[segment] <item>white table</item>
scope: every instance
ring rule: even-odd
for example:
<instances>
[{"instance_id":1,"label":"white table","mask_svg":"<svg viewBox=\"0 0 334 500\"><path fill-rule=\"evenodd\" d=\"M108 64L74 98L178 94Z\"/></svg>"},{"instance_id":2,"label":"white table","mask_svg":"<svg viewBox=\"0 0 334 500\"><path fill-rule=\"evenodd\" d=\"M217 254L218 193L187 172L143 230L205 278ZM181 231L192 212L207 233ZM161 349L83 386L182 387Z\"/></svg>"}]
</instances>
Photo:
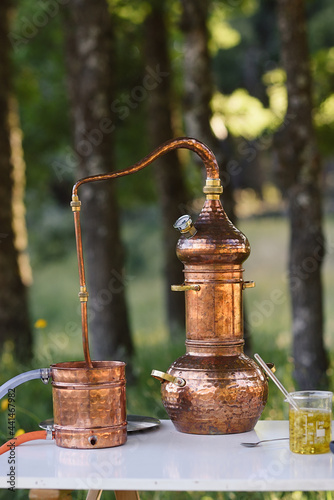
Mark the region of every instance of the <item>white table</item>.
<instances>
[{"instance_id":1,"label":"white table","mask_svg":"<svg viewBox=\"0 0 334 500\"><path fill-rule=\"evenodd\" d=\"M318 455L305 456L294 454L289 451L288 440L263 444L256 448L244 448L240 442L288 436L288 421L259 421L254 430L247 433L230 435L212 436L191 435L177 432L170 421L162 420L160 428L146 432L129 434L127 443L120 447L98 450L74 450L57 447L53 441L35 441L19 446L16 450L16 489L116 490L161 491L285 491L301 490L306 491L334 490L334 478L333 455L329 453ZM5 454L0 457L0 488L8 488L6 475L9 471L8 456Z\"/></svg>"}]
</instances>

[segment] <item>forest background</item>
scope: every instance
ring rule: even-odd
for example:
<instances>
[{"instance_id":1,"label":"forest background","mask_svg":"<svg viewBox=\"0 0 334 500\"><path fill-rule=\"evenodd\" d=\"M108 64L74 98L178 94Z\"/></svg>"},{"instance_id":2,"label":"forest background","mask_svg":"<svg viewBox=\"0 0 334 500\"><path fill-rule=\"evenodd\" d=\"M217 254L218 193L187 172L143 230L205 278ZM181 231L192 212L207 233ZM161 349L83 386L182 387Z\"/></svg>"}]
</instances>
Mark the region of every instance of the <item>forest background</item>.
<instances>
[{"instance_id":1,"label":"forest background","mask_svg":"<svg viewBox=\"0 0 334 500\"><path fill-rule=\"evenodd\" d=\"M301 11L288 12L288 2L264 0L126 2L122 1L20 0L14 4L2 2L3 18L9 13L9 25L1 27L7 55L1 62L7 87L1 90L9 111L9 136L11 140L11 169L16 163L16 197L10 192L16 226L13 236L22 288L14 311L8 304L7 274L2 267L1 348L0 383L23 370L71 359L82 359L80 324L78 309L78 279L72 214L69 206L72 185L80 177L98 172L120 170L138 161L160 144L173 137L190 135L208 144L218 157L225 190L222 203L233 221L250 238L252 253L245 274L257 282L257 288L246 296L246 336L250 354L256 350L267 360L277 363L280 377L289 389L313 385L331 387L332 369L333 316L331 302L333 294L333 195L334 185L333 142L334 112L334 12L330 0L295 2ZM178 355L184 353L183 297L174 298L166 289L182 281L181 268L175 255L176 233L171 224L183 213L197 214L202 205L203 169L189 153L182 151L140 173L119 181L111 188L93 188L83 193L83 224L91 306L90 314L92 351L94 359L126 358L129 368L128 402L130 411L166 417L160 401L158 384L148 377L152 368L165 370ZM313 82L310 114L321 165L316 174L324 217L323 228L316 232L318 246L324 232L328 252L321 272L322 255L315 260L315 250L299 258L299 269L293 268L293 213L289 175L282 175L282 153L296 137L291 129L293 100L287 81L290 73L278 20L305 11L307 19L297 18L306 31L309 54L303 59L296 42L290 46L291 59L309 68ZM38 383L33 382L19 404L18 429L31 430L52 412L48 391L43 399ZM323 274L323 302L317 304L319 321L300 319L292 285L299 279L309 289L316 273ZM265 418L280 418L285 412L280 398L273 387ZM306 345L298 340L297 320L310 322L311 342ZM0 226L1 256L6 254L11 231ZM308 247L298 233L298 227L311 226L308 212L299 217L296 229L301 246ZM319 357L310 362L310 376L305 375L308 357L315 344ZM295 362L305 347L307 357ZM299 171L290 170L297 184ZM5 402L1 405L5 430ZM15 317L23 321L18 328ZM106 248L101 255L96 248ZM32 411L31 398L36 402Z\"/></svg>"}]
</instances>

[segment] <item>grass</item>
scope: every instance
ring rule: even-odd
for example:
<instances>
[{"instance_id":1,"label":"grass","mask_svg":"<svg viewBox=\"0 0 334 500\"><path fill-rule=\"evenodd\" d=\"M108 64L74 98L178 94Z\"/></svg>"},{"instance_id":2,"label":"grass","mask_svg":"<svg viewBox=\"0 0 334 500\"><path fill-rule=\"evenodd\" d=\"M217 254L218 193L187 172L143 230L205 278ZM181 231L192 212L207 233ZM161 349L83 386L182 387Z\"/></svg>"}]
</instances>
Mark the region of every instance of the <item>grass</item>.
<instances>
[{"instance_id":1,"label":"grass","mask_svg":"<svg viewBox=\"0 0 334 500\"><path fill-rule=\"evenodd\" d=\"M163 278L161 256L161 241L156 212L150 211L144 214L139 212L126 218L123 231L128 255L128 285L127 290L136 354L133 363L135 382L127 387L128 412L167 418L160 399L160 384L149 375L153 368L164 370L180 355L184 353L184 337L177 343L169 343L163 299ZM289 299L286 276L287 252L289 236L287 222L284 218L255 218L242 220L238 227L249 237L252 249L251 255L245 263L245 279L256 281L256 288L244 291L247 322L251 331L251 346L253 352L258 352L267 361L275 362L278 377L289 390L295 389L292 375L290 313ZM34 283L31 290L31 313L33 325L40 319L46 320L45 328L35 328L35 358L29 366L17 367L11 353L11 346L7 345L1 359L0 384L25 369L44 366L65 360L82 359L80 320L77 295L78 289L78 272L73 240L72 250L61 257L48 262L45 258L34 270ZM22 428L26 431L36 430L40 421L52 416L51 388L42 386L39 381L32 381L17 389L17 428ZM316 499L329 500L333 497L330 492L308 493L295 492L287 494L270 492L261 494L241 493L203 493L142 492L142 500L235 500L251 499L274 500L282 498L296 500ZM328 350L333 351L334 317L332 306L334 275L333 251L330 246L324 269L325 311L325 337ZM287 418L286 409L282 396L271 382L268 404L261 418L274 419ZM0 413L0 438L3 442L6 437L7 414L4 404ZM334 233L334 220L329 218L325 221L327 237ZM27 491L17 491L11 498L27 498ZM113 492L104 492L103 499L114 498ZM84 499L84 492L76 492L73 498ZM6 498L7 491L0 491L0 499Z\"/></svg>"}]
</instances>

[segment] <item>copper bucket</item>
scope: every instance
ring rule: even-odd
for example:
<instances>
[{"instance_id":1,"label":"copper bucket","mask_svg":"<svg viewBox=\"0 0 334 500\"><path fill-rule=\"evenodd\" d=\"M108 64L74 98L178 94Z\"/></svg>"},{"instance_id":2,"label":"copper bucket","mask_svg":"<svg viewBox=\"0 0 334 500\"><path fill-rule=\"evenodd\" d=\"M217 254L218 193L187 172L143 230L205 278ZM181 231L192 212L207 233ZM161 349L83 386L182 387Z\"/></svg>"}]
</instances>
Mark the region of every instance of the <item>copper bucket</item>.
<instances>
[{"instance_id":1,"label":"copper bucket","mask_svg":"<svg viewBox=\"0 0 334 500\"><path fill-rule=\"evenodd\" d=\"M88 368L84 361L59 363L51 366L52 374L54 421L55 436L56 444L61 447L87 449L112 447L124 444L127 438L125 374L125 363L118 361L92 361L93 368Z\"/></svg>"}]
</instances>

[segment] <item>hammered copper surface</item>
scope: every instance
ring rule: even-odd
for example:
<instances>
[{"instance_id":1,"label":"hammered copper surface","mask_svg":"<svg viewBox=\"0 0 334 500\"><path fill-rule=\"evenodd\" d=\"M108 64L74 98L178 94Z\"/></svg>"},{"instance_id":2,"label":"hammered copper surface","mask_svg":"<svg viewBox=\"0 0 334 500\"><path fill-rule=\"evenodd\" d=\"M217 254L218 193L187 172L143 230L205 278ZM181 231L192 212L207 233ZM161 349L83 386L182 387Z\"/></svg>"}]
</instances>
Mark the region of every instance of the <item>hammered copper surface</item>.
<instances>
[{"instance_id":1,"label":"hammered copper surface","mask_svg":"<svg viewBox=\"0 0 334 500\"><path fill-rule=\"evenodd\" d=\"M266 403L268 392L266 379L258 365L243 354L231 356L219 355L213 356L209 355L205 356L193 355L188 353L175 361L167 372L186 380L186 385L181 388L169 383L162 383L162 396L165 408L176 428L183 432L201 434L224 434L245 432L253 429L259 418Z\"/></svg>"},{"instance_id":2,"label":"hammered copper surface","mask_svg":"<svg viewBox=\"0 0 334 500\"><path fill-rule=\"evenodd\" d=\"M125 443L127 438L125 379L125 363L114 361L92 361L93 368L88 368L84 361L60 363L51 366L52 376L55 439L58 446L73 448L100 448L117 446Z\"/></svg>"}]
</instances>

